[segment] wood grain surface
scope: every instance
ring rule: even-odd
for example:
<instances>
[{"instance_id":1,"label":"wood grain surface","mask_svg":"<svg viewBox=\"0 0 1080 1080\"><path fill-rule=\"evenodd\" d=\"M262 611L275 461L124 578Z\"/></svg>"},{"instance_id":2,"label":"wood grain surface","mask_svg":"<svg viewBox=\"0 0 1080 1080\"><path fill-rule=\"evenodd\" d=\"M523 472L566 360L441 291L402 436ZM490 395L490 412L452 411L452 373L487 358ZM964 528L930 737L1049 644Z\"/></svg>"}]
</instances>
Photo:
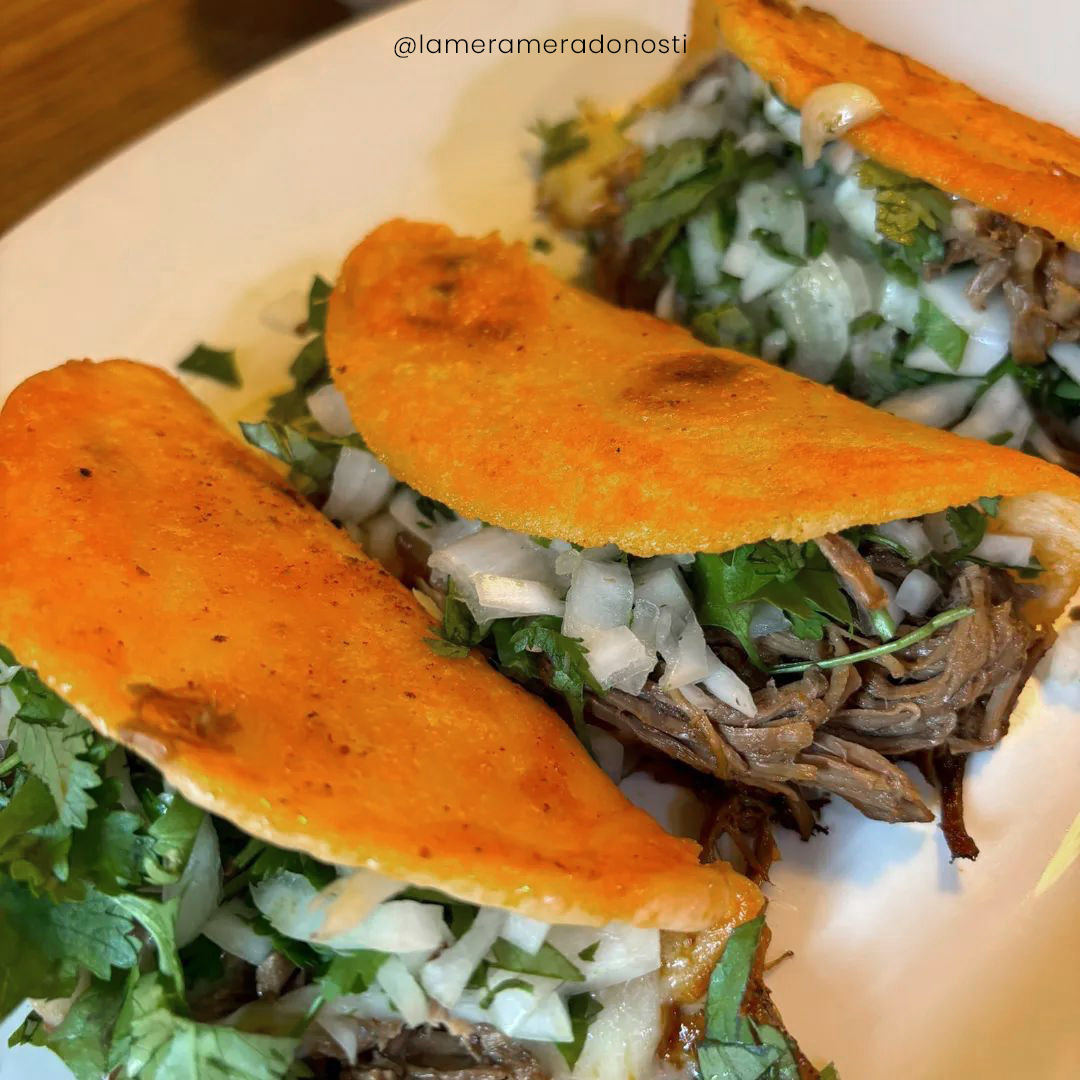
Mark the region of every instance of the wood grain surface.
<instances>
[{"instance_id":1,"label":"wood grain surface","mask_svg":"<svg viewBox=\"0 0 1080 1080\"><path fill-rule=\"evenodd\" d=\"M242 73L348 18L351 13L336 0L0 0L0 234L69 182L120 147Z\"/></svg>"}]
</instances>

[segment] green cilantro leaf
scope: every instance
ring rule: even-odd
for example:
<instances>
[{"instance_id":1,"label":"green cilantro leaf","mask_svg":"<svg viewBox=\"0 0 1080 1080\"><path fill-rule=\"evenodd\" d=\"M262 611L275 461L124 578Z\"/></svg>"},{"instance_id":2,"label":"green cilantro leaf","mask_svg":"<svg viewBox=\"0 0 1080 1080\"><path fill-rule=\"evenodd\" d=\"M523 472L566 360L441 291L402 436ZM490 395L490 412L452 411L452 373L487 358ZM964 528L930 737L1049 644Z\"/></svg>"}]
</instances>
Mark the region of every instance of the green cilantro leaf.
<instances>
[{"instance_id":1,"label":"green cilantro leaf","mask_svg":"<svg viewBox=\"0 0 1080 1080\"><path fill-rule=\"evenodd\" d=\"M167 884L175 882L179 877L190 855L198 831L205 817L205 812L191 804L178 793L162 792L154 801L157 815L146 831L152 842L153 859L146 867L147 877L156 884Z\"/></svg>"},{"instance_id":2,"label":"green cilantro leaf","mask_svg":"<svg viewBox=\"0 0 1080 1080\"><path fill-rule=\"evenodd\" d=\"M708 344L753 354L759 346L758 333L753 323L740 307L732 303L715 306L698 312L691 319L690 328L696 337Z\"/></svg>"},{"instance_id":3,"label":"green cilantro leaf","mask_svg":"<svg viewBox=\"0 0 1080 1080\"><path fill-rule=\"evenodd\" d=\"M570 997L567 1001L567 1008L571 1021L572 1039L568 1042L555 1044L571 1069L575 1066L582 1052L591 1024L603 1009L602 1005L592 994L582 993Z\"/></svg>"},{"instance_id":4,"label":"green cilantro leaf","mask_svg":"<svg viewBox=\"0 0 1080 1080\"><path fill-rule=\"evenodd\" d=\"M578 118L574 117L551 125L543 120L537 120L531 129L531 133L541 140L542 146L540 160L540 171L546 171L566 161L587 149L589 145L589 138L580 130Z\"/></svg>"},{"instance_id":5,"label":"green cilantro leaf","mask_svg":"<svg viewBox=\"0 0 1080 1080\"><path fill-rule=\"evenodd\" d=\"M504 939L498 938L491 950L495 966L518 973L552 978L574 982L584 981L584 976L580 970L558 950L548 943L544 943L536 953L532 954Z\"/></svg>"},{"instance_id":6,"label":"green cilantro leaf","mask_svg":"<svg viewBox=\"0 0 1080 1080\"><path fill-rule=\"evenodd\" d=\"M86 826L88 813L96 804L89 792L100 785L101 778L95 765L85 758L95 738L87 722L72 709L65 709L59 720L29 718L29 709L22 708L11 723L10 734L26 767L43 781L49 789L57 806L60 820L64 825L80 829Z\"/></svg>"},{"instance_id":7,"label":"green cilantro leaf","mask_svg":"<svg viewBox=\"0 0 1080 1080\"><path fill-rule=\"evenodd\" d=\"M894 243L906 247L916 244L920 228L936 232L951 220L951 204L948 196L925 182L914 179L871 160L865 160L858 167L857 173L861 187L877 189L875 195L877 206L876 226L879 233Z\"/></svg>"},{"instance_id":8,"label":"green cilantro leaf","mask_svg":"<svg viewBox=\"0 0 1080 1080\"><path fill-rule=\"evenodd\" d=\"M99 1080L109 1072L108 1049L120 1009L126 995L128 978L125 973L118 972L107 982L95 979L74 1001L61 1024L51 1031L43 1024L37 1024L29 1037L22 1040L52 1050L79 1080Z\"/></svg>"},{"instance_id":9,"label":"green cilantro leaf","mask_svg":"<svg viewBox=\"0 0 1080 1080\"><path fill-rule=\"evenodd\" d=\"M184 1001L184 976L177 949L175 937L176 914L180 899L174 898L168 901L160 901L132 893L123 893L114 898L115 904L126 912L147 931L158 953L158 969L168 983L170 991L178 1005Z\"/></svg>"},{"instance_id":10,"label":"green cilantro leaf","mask_svg":"<svg viewBox=\"0 0 1080 1080\"><path fill-rule=\"evenodd\" d=\"M812 260L823 254L827 247L829 239L829 227L824 221L818 220L811 223L807 239L807 253Z\"/></svg>"},{"instance_id":11,"label":"green cilantro leaf","mask_svg":"<svg viewBox=\"0 0 1080 1080\"><path fill-rule=\"evenodd\" d=\"M315 275L309 289L308 300L307 329L321 335L325 330L329 299L334 287L319 275Z\"/></svg>"},{"instance_id":12,"label":"green cilantro leaf","mask_svg":"<svg viewBox=\"0 0 1080 1080\"><path fill-rule=\"evenodd\" d=\"M240 387L242 383L236 364L235 350L219 350L200 343L178 365L179 370L192 374L200 375L234 388Z\"/></svg>"},{"instance_id":13,"label":"green cilantro leaf","mask_svg":"<svg viewBox=\"0 0 1080 1080\"><path fill-rule=\"evenodd\" d=\"M484 640L488 633L490 623L478 624L473 617L467 605L461 598L455 583L451 580L448 586L443 615L443 622L439 637L424 639L433 652L439 655L455 658L467 656L470 648Z\"/></svg>"},{"instance_id":14,"label":"green cilantro leaf","mask_svg":"<svg viewBox=\"0 0 1080 1080\"><path fill-rule=\"evenodd\" d=\"M751 238L759 243L762 248L775 259L797 266L802 266L806 265L807 260L798 254L790 252L784 247L780 235L774 231L763 228L756 228L751 233Z\"/></svg>"},{"instance_id":15,"label":"green cilantro leaf","mask_svg":"<svg viewBox=\"0 0 1080 1080\"><path fill-rule=\"evenodd\" d=\"M56 903L46 897L35 897L26 887L0 874L0 954L5 958L0 970L0 1012L5 1014L27 997L56 997L70 992L79 968L84 967L100 979L109 979L112 967L131 968L137 960L137 942L133 939L134 925L110 898L91 893L78 903Z\"/></svg>"},{"instance_id":16,"label":"green cilantro leaf","mask_svg":"<svg viewBox=\"0 0 1080 1080\"><path fill-rule=\"evenodd\" d=\"M706 1037L711 1040L732 1043L744 1041L747 1031L747 1022L740 1012L764 924L763 914L733 930L711 977L706 1003Z\"/></svg>"},{"instance_id":17,"label":"green cilantro leaf","mask_svg":"<svg viewBox=\"0 0 1080 1080\"><path fill-rule=\"evenodd\" d=\"M361 992L373 985L379 970L390 954L374 950L360 950L360 951L335 955L319 981L319 986L322 999L327 1002L345 994Z\"/></svg>"},{"instance_id":18,"label":"green cilantro leaf","mask_svg":"<svg viewBox=\"0 0 1080 1080\"><path fill-rule=\"evenodd\" d=\"M257 423L240 422L240 427L245 439L254 446L277 458L290 466L290 480L305 494L328 491L334 470L343 447L364 448L363 440L357 435L350 435L339 438L325 435L317 437L305 435L295 428L273 421L264 421Z\"/></svg>"},{"instance_id":19,"label":"green cilantro leaf","mask_svg":"<svg viewBox=\"0 0 1080 1080\"><path fill-rule=\"evenodd\" d=\"M707 1043L699 1048L698 1057L702 1080L773 1080L775 1074L773 1070L780 1059L775 1047L740 1043Z\"/></svg>"},{"instance_id":20,"label":"green cilantro leaf","mask_svg":"<svg viewBox=\"0 0 1080 1080\"><path fill-rule=\"evenodd\" d=\"M581 950L578 954L579 959L585 962L591 962L594 958L601 942L598 940Z\"/></svg>"},{"instance_id":21,"label":"green cilantro leaf","mask_svg":"<svg viewBox=\"0 0 1080 1080\"><path fill-rule=\"evenodd\" d=\"M13 794L7 804L0 812L0 858L3 858L7 847L37 827L47 824L56 818L56 808L54 800L45 784L35 776L30 775Z\"/></svg>"},{"instance_id":22,"label":"green cilantro leaf","mask_svg":"<svg viewBox=\"0 0 1080 1080\"><path fill-rule=\"evenodd\" d=\"M578 737L587 746L584 725L584 692L586 688L601 695L603 690L590 671L586 657L586 650L579 640L570 638L560 632L561 620L558 616L541 616L514 620L515 628L506 645L512 653L540 653L546 656L552 667L551 686L562 694L570 707Z\"/></svg>"},{"instance_id":23,"label":"green cilantro leaf","mask_svg":"<svg viewBox=\"0 0 1080 1080\"><path fill-rule=\"evenodd\" d=\"M953 371L959 370L969 338L969 334L952 321L923 296L920 300L916 320L916 337L936 352Z\"/></svg>"},{"instance_id":24,"label":"green cilantro leaf","mask_svg":"<svg viewBox=\"0 0 1080 1080\"><path fill-rule=\"evenodd\" d=\"M122 1016L110 1056L110 1064L123 1066L130 1080L231 1080L239 1076L249 1080L284 1080L292 1064L298 1043L295 1039L248 1033L235 1028L194 1022L171 1011L166 993L157 975L152 973L142 977L131 992L128 1016Z\"/></svg>"},{"instance_id":25,"label":"green cilantro leaf","mask_svg":"<svg viewBox=\"0 0 1080 1080\"><path fill-rule=\"evenodd\" d=\"M506 990L519 989L534 993L534 985L524 979L516 978L507 978L500 982L486 993L480 1002L480 1008L486 1009L490 1007L498 994Z\"/></svg>"}]
</instances>

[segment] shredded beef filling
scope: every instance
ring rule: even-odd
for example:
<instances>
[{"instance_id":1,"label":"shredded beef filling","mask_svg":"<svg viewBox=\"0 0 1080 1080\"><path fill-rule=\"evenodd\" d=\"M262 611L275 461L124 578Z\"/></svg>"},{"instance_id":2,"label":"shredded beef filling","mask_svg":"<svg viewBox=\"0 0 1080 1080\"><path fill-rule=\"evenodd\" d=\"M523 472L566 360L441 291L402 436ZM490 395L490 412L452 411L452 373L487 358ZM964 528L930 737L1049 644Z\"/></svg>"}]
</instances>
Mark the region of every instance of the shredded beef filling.
<instances>
[{"instance_id":1,"label":"shredded beef filling","mask_svg":"<svg viewBox=\"0 0 1080 1080\"><path fill-rule=\"evenodd\" d=\"M591 715L627 737L714 777L782 797L804 837L813 830L814 814L809 801L818 792L841 796L872 818L893 822L934 820L932 813L896 759L932 749L959 755L993 746L1006 733L1009 710L1043 644L1017 611L1026 591L1004 570L965 564L956 570L947 594L939 602L938 608L971 607L976 613L899 652L826 671L813 668L781 686L752 667L724 631L712 631L712 645L752 688L758 712L752 719L718 700L700 708L677 691L663 692L653 679L637 697L616 690L588 700ZM758 643L763 658L770 665L795 658L820 659L844 655L869 643L833 628L822 642L802 641L787 633L769 635ZM725 833L741 846L748 866L767 872L770 850L760 834L740 827L738 805L727 808ZM875 571L888 580L893 568L887 555L873 560Z\"/></svg>"}]
</instances>

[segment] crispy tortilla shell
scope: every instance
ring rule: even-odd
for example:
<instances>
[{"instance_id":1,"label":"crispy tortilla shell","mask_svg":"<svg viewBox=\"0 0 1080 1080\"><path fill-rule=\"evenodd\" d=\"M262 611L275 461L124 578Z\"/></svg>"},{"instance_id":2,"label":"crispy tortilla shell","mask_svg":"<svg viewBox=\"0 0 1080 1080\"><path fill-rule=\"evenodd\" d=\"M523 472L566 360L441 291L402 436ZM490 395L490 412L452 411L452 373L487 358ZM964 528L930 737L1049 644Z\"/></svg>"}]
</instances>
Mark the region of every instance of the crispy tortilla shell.
<instances>
[{"instance_id":1,"label":"crispy tortilla shell","mask_svg":"<svg viewBox=\"0 0 1080 1080\"><path fill-rule=\"evenodd\" d=\"M985 98L973 90L904 55L881 47L823 12L771 0L696 0L691 20L691 38L681 75L686 78L699 71L705 58L726 47L765 80L787 104L799 109L813 90L832 83L851 82L870 88L884 107L884 114L846 134L845 139L872 159L1029 225L1040 227L1080 251L1080 139L1051 124L1039 122Z\"/></svg>"},{"instance_id":2,"label":"crispy tortilla shell","mask_svg":"<svg viewBox=\"0 0 1080 1080\"><path fill-rule=\"evenodd\" d=\"M461 238L443 226L397 221L380 226L350 254L331 300L327 332L331 369L363 436L396 476L466 515L518 531L595 546L611 542L636 555L722 551L767 537L803 540L851 526L922 515L986 495L1038 496L1017 500L1049 570L1041 617L1056 615L1080 581L1080 479L1039 459L908 422L857 403L832 390L746 355L705 346L683 329L642 313L619 309L567 284L529 260L523 245L506 246L497 236Z\"/></svg>"},{"instance_id":3,"label":"crispy tortilla shell","mask_svg":"<svg viewBox=\"0 0 1080 1080\"><path fill-rule=\"evenodd\" d=\"M262 839L339 864L366 867L477 902L514 908L546 920L601 924L614 920L683 931L742 921L761 906L757 889L726 865L700 866L696 843L671 837L621 795L551 709L473 656L463 660L436 656L425 643L433 626L409 593L284 483L268 462L226 433L177 380L155 369L125 361L74 362L34 377L14 391L0 415L0 639L103 732L148 758L190 799Z\"/></svg>"}]
</instances>

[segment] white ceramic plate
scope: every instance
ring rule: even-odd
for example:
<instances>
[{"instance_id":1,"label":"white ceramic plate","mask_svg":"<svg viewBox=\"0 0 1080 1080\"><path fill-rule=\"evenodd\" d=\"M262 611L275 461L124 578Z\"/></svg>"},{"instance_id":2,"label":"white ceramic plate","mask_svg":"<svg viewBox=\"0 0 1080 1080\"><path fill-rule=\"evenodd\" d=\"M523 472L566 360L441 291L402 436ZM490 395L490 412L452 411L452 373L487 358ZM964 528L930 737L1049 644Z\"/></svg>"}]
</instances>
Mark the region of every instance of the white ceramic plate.
<instances>
[{"instance_id":1,"label":"white ceramic plate","mask_svg":"<svg viewBox=\"0 0 1080 1080\"><path fill-rule=\"evenodd\" d=\"M661 56L393 56L398 37L669 36L683 33L685 5L637 0L484 0L451 4L423 0L348 29L265 70L191 112L90 175L0 241L0 398L23 377L70 357L126 355L170 367L198 340L237 346L250 383L287 356L295 343L271 328L286 295L303 291L312 270L332 276L343 254L369 227L396 214L444 220L459 229L533 234L526 126L538 115L556 118L582 96L615 102L631 98L668 69ZM1039 895L1035 888L1079 810L1080 713L1030 696L1022 717L1000 750L980 756L968 787L968 821L984 852L973 866L950 866L937 827L876 825L839 803L825 813L832 835L804 844L788 839L775 877L770 914L776 951L796 951L771 977L784 1017L815 1060L835 1059L844 1079L972 1077L1050 1079L1080 1076L1080 869L1074 866ZM1012 0L831 0L856 26L968 78L985 90L1080 131L1080 88L1074 75L1080 8L1044 0L1034 20ZM47 1062L24 1050L0 1056L2 1080L48 1077ZM239 403L222 396L221 407L233 412Z\"/></svg>"}]
</instances>

